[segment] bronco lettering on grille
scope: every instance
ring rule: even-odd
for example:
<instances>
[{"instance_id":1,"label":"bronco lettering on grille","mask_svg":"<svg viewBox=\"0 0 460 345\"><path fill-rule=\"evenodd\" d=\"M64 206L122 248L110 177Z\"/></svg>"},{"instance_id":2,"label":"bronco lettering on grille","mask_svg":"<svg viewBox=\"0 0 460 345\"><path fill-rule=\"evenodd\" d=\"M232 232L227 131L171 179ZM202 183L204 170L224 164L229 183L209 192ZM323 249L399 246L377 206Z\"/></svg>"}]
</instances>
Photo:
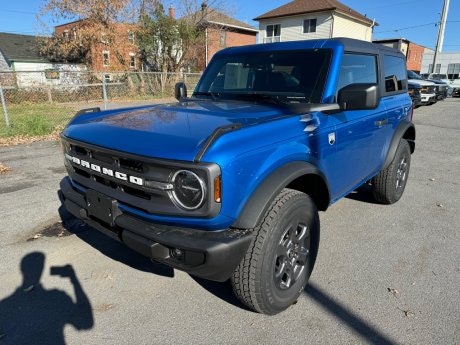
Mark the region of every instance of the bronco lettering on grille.
<instances>
[{"instance_id":1,"label":"bronco lettering on grille","mask_svg":"<svg viewBox=\"0 0 460 345\"><path fill-rule=\"evenodd\" d=\"M77 158L72 156L68 154L65 154L65 158L70 162L100 174L108 176L137 185L142 186L144 185L144 180L139 177L129 175L125 173L108 168Z\"/></svg>"}]
</instances>

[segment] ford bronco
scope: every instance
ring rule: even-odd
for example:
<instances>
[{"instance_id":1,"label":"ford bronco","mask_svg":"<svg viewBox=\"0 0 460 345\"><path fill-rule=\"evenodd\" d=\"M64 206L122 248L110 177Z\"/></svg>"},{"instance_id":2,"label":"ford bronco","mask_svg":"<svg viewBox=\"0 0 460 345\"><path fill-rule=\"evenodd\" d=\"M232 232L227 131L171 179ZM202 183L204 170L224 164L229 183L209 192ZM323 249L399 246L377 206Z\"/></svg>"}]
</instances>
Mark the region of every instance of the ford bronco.
<instances>
[{"instance_id":1,"label":"ford bronco","mask_svg":"<svg viewBox=\"0 0 460 345\"><path fill-rule=\"evenodd\" d=\"M60 182L60 196L67 210L94 228L152 259L202 278L218 281L230 280L237 297L252 310L267 314L275 314L293 305L306 285L317 257L320 235L320 223L318 213L362 185L369 184L376 202L390 205L401 198L408 178L411 156L415 148L415 128L412 122L413 110L407 87L407 73L404 56L394 49L362 41L341 38L254 45L224 49L215 55L190 97L183 82L176 85L177 103L103 111L92 109L80 111L62 132L63 160L69 175Z\"/></svg>"}]
</instances>

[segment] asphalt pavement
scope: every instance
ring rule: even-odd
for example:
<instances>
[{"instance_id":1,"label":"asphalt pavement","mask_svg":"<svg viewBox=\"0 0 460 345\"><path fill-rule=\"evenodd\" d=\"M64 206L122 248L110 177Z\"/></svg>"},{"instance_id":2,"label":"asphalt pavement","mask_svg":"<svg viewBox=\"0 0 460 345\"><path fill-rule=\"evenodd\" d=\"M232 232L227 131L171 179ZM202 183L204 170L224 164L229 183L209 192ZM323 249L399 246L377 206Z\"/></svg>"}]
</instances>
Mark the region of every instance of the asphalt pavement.
<instances>
[{"instance_id":1,"label":"asphalt pavement","mask_svg":"<svg viewBox=\"0 0 460 345\"><path fill-rule=\"evenodd\" d=\"M460 344L460 184L457 177L460 164L460 99L456 98L416 109L414 116L417 132L416 151L413 156L409 180L404 195L398 203L389 206L372 203L365 188L349 195L321 213L321 242L317 263L308 286L297 303L281 314L269 317L248 311L233 296L229 284L208 282L154 263L68 217L63 226L60 222L58 191L60 180L65 174L59 142L46 142L0 148L0 160L13 170L0 176L0 344L330 344Z\"/></svg>"}]
</instances>

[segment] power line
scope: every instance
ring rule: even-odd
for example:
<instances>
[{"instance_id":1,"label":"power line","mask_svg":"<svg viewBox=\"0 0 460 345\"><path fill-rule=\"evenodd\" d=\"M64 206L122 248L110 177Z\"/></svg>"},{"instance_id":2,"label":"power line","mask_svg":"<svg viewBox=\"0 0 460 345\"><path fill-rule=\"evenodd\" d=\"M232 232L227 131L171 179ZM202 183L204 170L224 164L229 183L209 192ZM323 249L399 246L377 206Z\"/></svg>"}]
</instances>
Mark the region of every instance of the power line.
<instances>
[{"instance_id":1,"label":"power line","mask_svg":"<svg viewBox=\"0 0 460 345\"><path fill-rule=\"evenodd\" d=\"M395 29L382 31L375 31L375 34L381 33L392 32L397 32L399 31L412 29L422 27L434 25L435 26L439 25L440 22L433 22L429 23L413 26L402 28ZM456 23L460 22L460 20L450 20L446 22L449 23Z\"/></svg>"},{"instance_id":2,"label":"power line","mask_svg":"<svg viewBox=\"0 0 460 345\"><path fill-rule=\"evenodd\" d=\"M412 29L422 27L428 26L435 25L439 24L439 22L434 22L430 23L424 24L419 25L402 28L389 30L381 31L377 31L374 33L381 33L392 32L396 32L404 30Z\"/></svg>"}]
</instances>

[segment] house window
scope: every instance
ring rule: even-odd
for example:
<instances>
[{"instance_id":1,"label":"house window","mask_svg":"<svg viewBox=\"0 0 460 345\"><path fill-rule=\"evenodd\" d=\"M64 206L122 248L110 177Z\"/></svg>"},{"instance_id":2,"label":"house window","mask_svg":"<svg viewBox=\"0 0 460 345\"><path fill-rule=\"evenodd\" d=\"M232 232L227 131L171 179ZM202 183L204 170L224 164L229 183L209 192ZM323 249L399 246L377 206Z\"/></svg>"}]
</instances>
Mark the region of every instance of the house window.
<instances>
[{"instance_id":1,"label":"house window","mask_svg":"<svg viewBox=\"0 0 460 345\"><path fill-rule=\"evenodd\" d=\"M448 79L452 80L455 79L459 79L460 75L460 63L451 63L453 64L448 64L447 75L448 73Z\"/></svg>"},{"instance_id":2,"label":"house window","mask_svg":"<svg viewBox=\"0 0 460 345\"><path fill-rule=\"evenodd\" d=\"M436 67L434 71L433 70L433 64L429 64L429 72L434 73L440 73L441 65L442 64L436 64Z\"/></svg>"},{"instance_id":3,"label":"house window","mask_svg":"<svg viewBox=\"0 0 460 345\"><path fill-rule=\"evenodd\" d=\"M105 33L101 33L101 42L105 44L109 43L108 42L107 34Z\"/></svg>"},{"instance_id":4,"label":"house window","mask_svg":"<svg viewBox=\"0 0 460 345\"><path fill-rule=\"evenodd\" d=\"M226 47L226 32L225 30L221 30L220 33L220 47L222 48Z\"/></svg>"},{"instance_id":5,"label":"house window","mask_svg":"<svg viewBox=\"0 0 460 345\"><path fill-rule=\"evenodd\" d=\"M317 19L315 18L313 19L307 19L303 21L303 33L315 33L316 31Z\"/></svg>"},{"instance_id":6,"label":"house window","mask_svg":"<svg viewBox=\"0 0 460 345\"><path fill-rule=\"evenodd\" d=\"M272 25L267 25L266 30L266 34L265 43L267 43L280 42L281 26L280 24L274 24Z\"/></svg>"},{"instance_id":7,"label":"house window","mask_svg":"<svg viewBox=\"0 0 460 345\"><path fill-rule=\"evenodd\" d=\"M103 66L109 66L110 61L109 58L109 51L103 51Z\"/></svg>"},{"instance_id":8,"label":"house window","mask_svg":"<svg viewBox=\"0 0 460 345\"><path fill-rule=\"evenodd\" d=\"M136 68L136 63L135 54L133 53L128 54L130 55L130 68L134 68L132 69Z\"/></svg>"},{"instance_id":9,"label":"house window","mask_svg":"<svg viewBox=\"0 0 460 345\"><path fill-rule=\"evenodd\" d=\"M134 32L130 31L128 33L128 39L129 43L134 44L135 40L135 36Z\"/></svg>"},{"instance_id":10,"label":"house window","mask_svg":"<svg viewBox=\"0 0 460 345\"><path fill-rule=\"evenodd\" d=\"M69 29L68 31L67 29L63 31L63 37L68 39L69 37Z\"/></svg>"}]
</instances>

